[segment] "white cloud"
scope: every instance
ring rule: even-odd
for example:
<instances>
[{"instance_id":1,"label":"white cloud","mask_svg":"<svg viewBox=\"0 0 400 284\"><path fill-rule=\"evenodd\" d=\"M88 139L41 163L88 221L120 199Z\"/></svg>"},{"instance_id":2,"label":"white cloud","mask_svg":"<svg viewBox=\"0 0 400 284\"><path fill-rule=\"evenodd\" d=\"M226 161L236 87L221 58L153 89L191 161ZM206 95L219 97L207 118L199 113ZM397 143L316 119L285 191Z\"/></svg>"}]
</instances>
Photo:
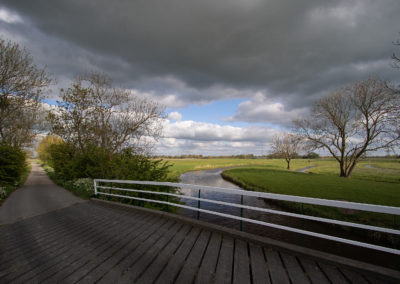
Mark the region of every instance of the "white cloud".
<instances>
[{"instance_id":1,"label":"white cloud","mask_svg":"<svg viewBox=\"0 0 400 284\"><path fill-rule=\"evenodd\" d=\"M178 112L172 112L168 114L168 118L171 120L180 121L182 120L182 115Z\"/></svg>"},{"instance_id":2,"label":"white cloud","mask_svg":"<svg viewBox=\"0 0 400 284\"><path fill-rule=\"evenodd\" d=\"M235 121L258 122L282 125L290 126L293 120L301 117L307 114L307 108L297 108L290 110L286 109L283 103L275 101L268 99L265 95L261 93L257 93L252 99L246 101L239 104L236 114L234 116L225 118L226 121Z\"/></svg>"},{"instance_id":3,"label":"white cloud","mask_svg":"<svg viewBox=\"0 0 400 284\"><path fill-rule=\"evenodd\" d=\"M213 155L250 154L251 153L259 155L267 154L272 137L281 131L271 128L256 126L242 127L238 127L208 123L191 121L180 121L172 122L169 120L163 120L164 127L163 136L159 141L155 143L155 153L159 154L168 155L194 154Z\"/></svg>"},{"instance_id":4,"label":"white cloud","mask_svg":"<svg viewBox=\"0 0 400 284\"><path fill-rule=\"evenodd\" d=\"M23 21L21 17L19 15L4 8L0 8L0 21L1 21L5 22L9 24L22 23Z\"/></svg>"},{"instance_id":5,"label":"white cloud","mask_svg":"<svg viewBox=\"0 0 400 284\"><path fill-rule=\"evenodd\" d=\"M164 138L168 138L183 139L199 141L232 141L230 142L239 141L266 142L270 141L270 138L279 131L275 129L257 126L243 127L236 127L228 125L223 125L191 121L179 121L171 123L168 119L164 125Z\"/></svg>"}]
</instances>

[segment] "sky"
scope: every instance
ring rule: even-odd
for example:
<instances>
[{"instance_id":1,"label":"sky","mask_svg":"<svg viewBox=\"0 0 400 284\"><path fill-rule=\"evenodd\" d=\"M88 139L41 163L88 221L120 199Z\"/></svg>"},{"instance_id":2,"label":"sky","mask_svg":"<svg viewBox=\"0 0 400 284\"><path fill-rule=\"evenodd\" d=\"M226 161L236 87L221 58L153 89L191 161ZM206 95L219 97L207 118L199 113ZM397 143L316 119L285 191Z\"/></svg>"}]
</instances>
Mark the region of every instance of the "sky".
<instances>
[{"instance_id":1,"label":"sky","mask_svg":"<svg viewBox=\"0 0 400 284\"><path fill-rule=\"evenodd\" d=\"M129 89L136 95L156 100L166 107L163 136L155 145L154 154L172 155L191 154L215 155L252 154L260 155L268 154L273 136L282 131L291 131L292 120L307 116L312 103L335 89L359 80L376 77L400 84L400 70L391 67L393 53L400 54L400 48L392 43L400 38L400 0L345 0L341 1L293 0L117 0L110 1L102 0L0 0L0 37L19 43L33 56L35 64L46 69L56 80L48 94L48 101L53 102L58 99L60 88L68 88L76 77L91 71L104 72L112 78L114 85Z\"/></svg>"}]
</instances>

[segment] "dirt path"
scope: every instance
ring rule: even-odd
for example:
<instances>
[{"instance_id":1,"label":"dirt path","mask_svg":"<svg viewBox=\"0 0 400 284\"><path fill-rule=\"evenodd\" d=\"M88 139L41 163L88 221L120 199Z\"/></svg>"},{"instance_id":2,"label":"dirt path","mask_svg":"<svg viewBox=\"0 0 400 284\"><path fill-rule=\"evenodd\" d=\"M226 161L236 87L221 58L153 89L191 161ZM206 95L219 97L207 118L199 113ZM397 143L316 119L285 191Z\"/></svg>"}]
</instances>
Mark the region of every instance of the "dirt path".
<instances>
[{"instance_id":1,"label":"dirt path","mask_svg":"<svg viewBox=\"0 0 400 284\"><path fill-rule=\"evenodd\" d=\"M298 172L306 173L307 171L308 170L317 167L315 166L309 166L304 168L298 169L295 171Z\"/></svg>"},{"instance_id":2,"label":"dirt path","mask_svg":"<svg viewBox=\"0 0 400 284\"><path fill-rule=\"evenodd\" d=\"M73 204L85 201L75 196L68 191L58 186L51 181L41 167L34 162L32 165L32 170L25 184L19 189L12 193L0 208L0 225L11 223L30 217L38 215L62 208L70 206Z\"/></svg>"}]
</instances>

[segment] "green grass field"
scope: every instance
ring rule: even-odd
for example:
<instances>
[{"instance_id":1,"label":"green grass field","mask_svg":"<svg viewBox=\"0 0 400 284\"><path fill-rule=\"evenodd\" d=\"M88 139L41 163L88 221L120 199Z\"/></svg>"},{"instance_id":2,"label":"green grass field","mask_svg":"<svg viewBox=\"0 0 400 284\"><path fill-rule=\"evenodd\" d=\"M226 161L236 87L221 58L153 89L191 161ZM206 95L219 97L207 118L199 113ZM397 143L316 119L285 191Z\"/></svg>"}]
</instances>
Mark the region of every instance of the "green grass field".
<instances>
[{"instance_id":1,"label":"green grass field","mask_svg":"<svg viewBox=\"0 0 400 284\"><path fill-rule=\"evenodd\" d=\"M190 171L203 170L228 167L249 166L262 166L267 168L286 171L286 164L284 160L280 159L216 159L170 159L168 160L172 165L169 176L173 180L177 180L182 173ZM359 179L376 181L400 183L400 159L367 159L362 161L361 161L353 172L351 179ZM332 159L317 159L313 160L301 159L296 159L291 162L291 171L311 166L317 166L307 171L311 173L338 176L339 172L338 163Z\"/></svg>"},{"instance_id":2,"label":"green grass field","mask_svg":"<svg viewBox=\"0 0 400 284\"><path fill-rule=\"evenodd\" d=\"M284 169L286 164L284 160L278 159L249 159L217 158L212 159L167 159L172 165L170 173L169 178L177 180L181 174L190 171L205 170L209 169L229 167L248 166L263 166L270 167L276 169ZM313 163L307 160L303 159L293 160L293 170L309 166Z\"/></svg>"}]
</instances>

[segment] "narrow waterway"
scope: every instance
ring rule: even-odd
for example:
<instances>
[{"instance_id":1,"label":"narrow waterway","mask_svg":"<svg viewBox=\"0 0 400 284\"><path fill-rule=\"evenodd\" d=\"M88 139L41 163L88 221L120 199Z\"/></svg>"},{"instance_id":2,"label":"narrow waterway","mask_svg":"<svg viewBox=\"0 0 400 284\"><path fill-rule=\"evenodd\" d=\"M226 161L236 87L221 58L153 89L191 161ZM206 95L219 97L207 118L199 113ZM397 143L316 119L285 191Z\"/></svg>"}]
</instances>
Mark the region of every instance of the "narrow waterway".
<instances>
[{"instance_id":1,"label":"narrow waterway","mask_svg":"<svg viewBox=\"0 0 400 284\"><path fill-rule=\"evenodd\" d=\"M398 269L400 270L400 257L385 253L377 252L373 250L355 247L321 239L302 235L259 225L243 222L242 226L243 231L282 241L299 245L356 259L380 265ZM311 231L380 245L389 245L382 243L377 243L373 241L367 236L359 233L355 234L353 230L344 229L338 226L329 225L318 222L308 221L275 214L272 214L245 209L243 212L243 217L262 221ZM216 169L183 173L180 177L181 182L187 184L191 184L240 189L239 187L225 180L220 175L225 168L221 169ZM198 214L196 210L180 209L177 213L182 215L234 229L240 230L240 221L209 214L202 213ZM232 207L205 202L198 203L198 201L183 198L180 200L190 206L208 210L240 216L240 209ZM203 198L221 201L240 204L242 198L238 195L234 195L209 191L201 191L199 195ZM256 207L267 208L282 210L276 203L271 204L266 200L259 198L244 196L243 200L243 204ZM187 196L193 196L198 197L200 191L184 188L180 192Z\"/></svg>"}]
</instances>

